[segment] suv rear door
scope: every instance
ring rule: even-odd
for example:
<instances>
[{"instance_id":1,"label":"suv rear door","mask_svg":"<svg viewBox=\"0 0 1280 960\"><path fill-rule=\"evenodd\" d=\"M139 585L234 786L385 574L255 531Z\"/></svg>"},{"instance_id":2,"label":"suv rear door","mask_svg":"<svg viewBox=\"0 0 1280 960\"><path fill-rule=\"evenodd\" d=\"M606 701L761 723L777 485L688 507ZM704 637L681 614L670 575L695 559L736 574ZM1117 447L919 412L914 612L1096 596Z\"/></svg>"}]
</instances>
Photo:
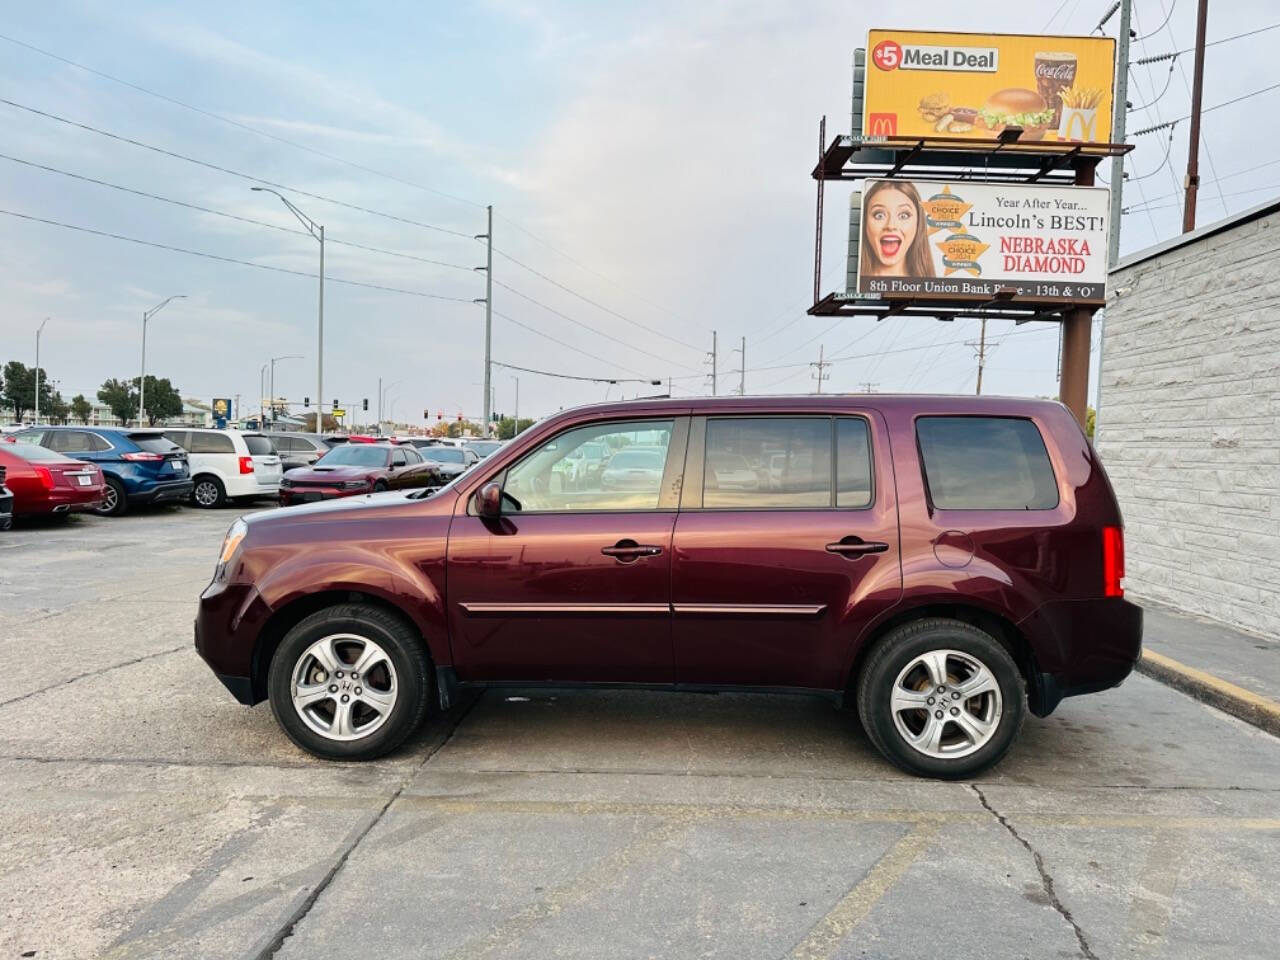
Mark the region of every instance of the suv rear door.
<instances>
[{"instance_id":1,"label":"suv rear door","mask_svg":"<svg viewBox=\"0 0 1280 960\"><path fill-rule=\"evenodd\" d=\"M254 474L259 484L263 486L278 487L282 472L281 459L270 437L262 434L244 433L242 437L254 464Z\"/></svg>"},{"instance_id":2,"label":"suv rear door","mask_svg":"<svg viewBox=\"0 0 1280 960\"><path fill-rule=\"evenodd\" d=\"M876 411L852 408L833 417L829 412L693 417L680 509L673 540L672 593L676 680L680 684L743 685L831 689L842 685L853 643L867 622L897 602L902 590L897 509L886 424Z\"/></svg>"}]
</instances>

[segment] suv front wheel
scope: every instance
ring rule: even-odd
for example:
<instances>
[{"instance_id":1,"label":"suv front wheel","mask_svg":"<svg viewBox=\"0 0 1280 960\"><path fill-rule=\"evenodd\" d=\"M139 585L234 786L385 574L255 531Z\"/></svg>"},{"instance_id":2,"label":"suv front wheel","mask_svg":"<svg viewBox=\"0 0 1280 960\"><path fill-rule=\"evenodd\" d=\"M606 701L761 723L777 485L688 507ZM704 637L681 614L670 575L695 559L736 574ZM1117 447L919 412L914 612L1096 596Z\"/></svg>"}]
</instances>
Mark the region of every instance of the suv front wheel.
<instances>
[{"instance_id":1,"label":"suv front wheel","mask_svg":"<svg viewBox=\"0 0 1280 960\"><path fill-rule=\"evenodd\" d=\"M879 641L859 675L855 696L862 725L872 742L885 757L908 772L928 777L955 779L971 777L995 765L1009 749L1025 717L1026 695L1024 678L1007 650L993 636L974 626L957 620L931 618L905 624L892 630Z\"/></svg>"},{"instance_id":2,"label":"suv front wheel","mask_svg":"<svg viewBox=\"0 0 1280 960\"><path fill-rule=\"evenodd\" d=\"M319 757L343 760L368 760L393 750L418 727L427 711L430 691L428 660L423 641L409 624L386 610L363 604L344 604L324 609L302 620L287 633L273 656L268 677L269 700L278 723L298 746Z\"/></svg>"}]
</instances>

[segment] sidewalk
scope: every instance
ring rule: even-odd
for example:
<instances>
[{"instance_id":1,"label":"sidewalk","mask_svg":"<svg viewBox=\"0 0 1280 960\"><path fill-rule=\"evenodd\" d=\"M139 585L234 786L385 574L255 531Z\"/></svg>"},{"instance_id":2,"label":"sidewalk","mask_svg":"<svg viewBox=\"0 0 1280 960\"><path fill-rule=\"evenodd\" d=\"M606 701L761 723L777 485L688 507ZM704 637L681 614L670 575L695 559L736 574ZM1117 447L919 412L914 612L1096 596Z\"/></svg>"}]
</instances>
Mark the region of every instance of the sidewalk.
<instances>
[{"instance_id":1,"label":"sidewalk","mask_svg":"<svg viewBox=\"0 0 1280 960\"><path fill-rule=\"evenodd\" d=\"M1280 737L1280 640L1244 634L1229 627L1182 614L1167 607L1139 601L1144 609L1144 656L1137 670Z\"/></svg>"}]
</instances>

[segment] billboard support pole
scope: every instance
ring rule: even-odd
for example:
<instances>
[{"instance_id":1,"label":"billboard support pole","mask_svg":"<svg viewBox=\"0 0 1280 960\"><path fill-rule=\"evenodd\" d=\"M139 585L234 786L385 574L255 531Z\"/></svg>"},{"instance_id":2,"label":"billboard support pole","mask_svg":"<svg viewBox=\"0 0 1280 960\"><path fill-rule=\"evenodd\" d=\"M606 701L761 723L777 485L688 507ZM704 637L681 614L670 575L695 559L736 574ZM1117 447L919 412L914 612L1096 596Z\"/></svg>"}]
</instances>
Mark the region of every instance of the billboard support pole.
<instances>
[{"instance_id":1,"label":"billboard support pole","mask_svg":"<svg viewBox=\"0 0 1280 960\"><path fill-rule=\"evenodd\" d=\"M825 179L820 176L817 180L817 193L815 235L815 258L813 304L817 304L821 298L821 270L824 191ZM822 164L826 144L825 139L826 118L824 114L820 122L818 148L818 164Z\"/></svg>"},{"instance_id":2,"label":"billboard support pole","mask_svg":"<svg viewBox=\"0 0 1280 960\"><path fill-rule=\"evenodd\" d=\"M1195 230L1197 194L1199 184L1198 161L1204 64L1205 41L1208 0L1199 0L1198 8L1189 143L1189 150L1185 186L1183 233Z\"/></svg>"},{"instance_id":3,"label":"billboard support pole","mask_svg":"<svg viewBox=\"0 0 1280 960\"><path fill-rule=\"evenodd\" d=\"M1086 421L1092 326L1092 320L1096 307L1077 306L1065 311L1062 322L1061 374L1059 399L1072 413L1083 428ZM1096 161L1083 160L1075 163L1075 186L1093 186Z\"/></svg>"}]
</instances>

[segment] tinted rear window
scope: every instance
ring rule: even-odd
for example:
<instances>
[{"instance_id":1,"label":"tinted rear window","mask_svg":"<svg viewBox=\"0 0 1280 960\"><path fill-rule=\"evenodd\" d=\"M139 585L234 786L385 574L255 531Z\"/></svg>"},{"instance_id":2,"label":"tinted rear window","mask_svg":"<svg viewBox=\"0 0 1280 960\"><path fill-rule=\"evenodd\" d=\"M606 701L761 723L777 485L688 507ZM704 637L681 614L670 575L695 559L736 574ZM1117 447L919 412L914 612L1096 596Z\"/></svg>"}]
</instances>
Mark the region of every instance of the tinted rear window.
<instances>
[{"instance_id":1,"label":"tinted rear window","mask_svg":"<svg viewBox=\"0 0 1280 960\"><path fill-rule=\"evenodd\" d=\"M128 435L128 439L138 446L143 451L154 453L167 454L180 451L180 447L165 437L158 434L134 433Z\"/></svg>"},{"instance_id":2,"label":"tinted rear window","mask_svg":"<svg viewBox=\"0 0 1280 960\"><path fill-rule=\"evenodd\" d=\"M264 436L256 435L245 435L244 439L247 445L248 450L251 455L268 455L275 454L276 450L271 439Z\"/></svg>"},{"instance_id":3,"label":"tinted rear window","mask_svg":"<svg viewBox=\"0 0 1280 960\"><path fill-rule=\"evenodd\" d=\"M1059 500L1056 482L1043 440L1035 424L1026 418L950 417L922 417L917 420L917 435L927 484L934 507L942 509L1053 509Z\"/></svg>"},{"instance_id":4,"label":"tinted rear window","mask_svg":"<svg viewBox=\"0 0 1280 960\"><path fill-rule=\"evenodd\" d=\"M16 444L6 445L5 450L29 461L66 461L74 459L46 447L29 444Z\"/></svg>"}]
</instances>

